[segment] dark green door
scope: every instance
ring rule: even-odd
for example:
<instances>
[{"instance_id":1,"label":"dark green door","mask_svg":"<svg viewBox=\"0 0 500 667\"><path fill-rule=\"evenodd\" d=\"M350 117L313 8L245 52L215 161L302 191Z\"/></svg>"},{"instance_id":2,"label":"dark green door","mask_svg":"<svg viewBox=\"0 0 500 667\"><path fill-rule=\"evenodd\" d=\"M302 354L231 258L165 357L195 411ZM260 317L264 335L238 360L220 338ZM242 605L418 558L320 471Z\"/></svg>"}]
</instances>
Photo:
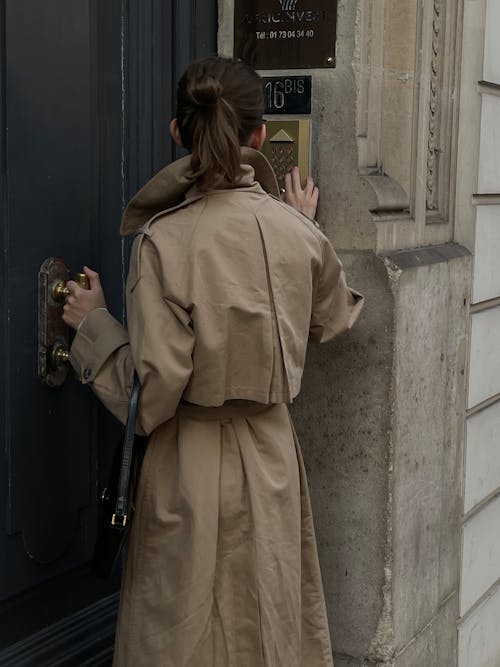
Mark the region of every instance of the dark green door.
<instances>
[{"instance_id":1,"label":"dark green door","mask_svg":"<svg viewBox=\"0 0 500 667\"><path fill-rule=\"evenodd\" d=\"M96 501L120 428L97 404L89 392L71 378L58 390L46 387L37 378L37 275L42 262L50 256L62 257L76 273L86 262L100 271L110 309L119 319L123 317L123 287L128 253L118 234L121 212L128 197L158 169L174 157L167 126L174 109L174 82L189 60L216 50L216 0L193 1L183 0L1 0L0 5L1 63L0 154L2 254L0 260L0 355L0 429L0 664L18 664L20 646L6 654L1 649L23 640L23 656L19 664L80 664L94 652L109 651L111 629L67 662L56 662L56 654L43 653L43 632L34 643L32 634L110 595L118 588L119 580L103 584L89 578L88 569L96 527ZM116 598L109 598L98 607L106 617L115 612Z\"/></svg>"}]
</instances>

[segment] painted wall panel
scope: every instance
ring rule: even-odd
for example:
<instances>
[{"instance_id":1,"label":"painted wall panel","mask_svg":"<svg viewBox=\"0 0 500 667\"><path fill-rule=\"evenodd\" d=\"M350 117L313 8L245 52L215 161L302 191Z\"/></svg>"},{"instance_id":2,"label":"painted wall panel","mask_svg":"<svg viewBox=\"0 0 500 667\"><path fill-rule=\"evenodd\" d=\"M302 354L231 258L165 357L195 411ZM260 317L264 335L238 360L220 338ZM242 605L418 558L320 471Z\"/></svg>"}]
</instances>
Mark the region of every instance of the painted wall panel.
<instances>
[{"instance_id":1,"label":"painted wall panel","mask_svg":"<svg viewBox=\"0 0 500 667\"><path fill-rule=\"evenodd\" d=\"M461 625L459 629L459 667L498 667L500 663L500 634L498 630L500 614L500 587L494 594L480 605Z\"/></svg>"},{"instance_id":2,"label":"painted wall panel","mask_svg":"<svg viewBox=\"0 0 500 667\"><path fill-rule=\"evenodd\" d=\"M493 95L484 94L482 98L481 131L479 169L479 193L500 193L500 124L498 120L500 117L500 97Z\"/></svg>"},{"instance_id":3,"label":"painted wall panel","mask_svg":"<svg viewBox=\"0 0 500 667\"><path fill-rule=\"evenodd\" d=\"M479 502L495 490L500 487L500 402L468 418L467 423L467 434L465 480L465 512L469 511Z\"/></svg>"},{"instance_id":4,"label":"painted wall panel","mask_svg":"<svg viewBox=\"0 0 500 667\"><path fill-rule=\"evenodd\" d=\"M500 0L488 0L487 4L486 17L485 48L484 71L484 80L500 84L500 41L498 38L498 31L500 24Z\"/></svg>"},{"instance_id":5,"label":"painted wall panel","mask_svg":"<svg viewBox=\"0 0 500 667\"><path fill-rule=\"evenodd\" d=\"M500 667L500 634L498 630L500 614L500 556L500 498L494 498L464 524L460 599L461 615L471 612L459 625L458 667ZM464 492L464 511L468 512L500 486L500 404L495 404L467 418L466 428L467 432ZM473 314L470 347L468 406L472 407L500 392L500 307ZM479 303L500 296L500 206L478 206L475 229L474 272L472 302ZM479 22L484 21L484 61L483 57L482 28L470 39L469 48L463 51L462 74L467 72L471 62L476 62L472 84L481 78L492 83L500 83L500 42L497 37L500 23L500 0L482 0L476 2L466 1L464 36L468 33L467 12L473 12ZM500 193L500 97L484 93L481 97L481 111L477 193ZM461 108L467 110L472 102L464 106L464 99L475 100L473 87L469 86L461 103ZM475 139L471 136L465 151L473 157ZM471 607L488 592L489 597L471 611ZM469 118L471 128L479 129L475 118ZM471 196L476 191L466 187L463 196ZM483 60L482 72L476 59L476 55ZM467 118L461 112L461 122L467 122ZM477 160L471 157L470 169Z\"/></svg>"},{"instance_id":6,"label":"painted wall panel","mask_svg":"<svg viewBox=\"0 0 500 667\"><path fill-rule=\"evenodd\" d=\"M473 314L472 319L470 351L469 389L468 404L469 408L500 392L500 306L491 309Z\"/></svg>"},{"instance_id":7,"label":"painted wall panel","mask_svg":"<svg viewBox=\"0 0 500 667\"><path fill-rule=\"evenodd\" d=\"M463 557L462 564L461 595L460 605L462 615L490 589L500 577L500 498L496 498L480 511L468 520L464 527Z\"/></svg>"},{"instance_id":8,"label":"painted wall panel","mask_svg":"<svg viewBox=\"0 0 500 667\"><path fill-rule=\"evenodd\" d=\"M476 303L500 296L500 263L498 259L500 255L500 205L477 206L476 231L473 294L473 302Z\"/></svg>"}]
</instances>

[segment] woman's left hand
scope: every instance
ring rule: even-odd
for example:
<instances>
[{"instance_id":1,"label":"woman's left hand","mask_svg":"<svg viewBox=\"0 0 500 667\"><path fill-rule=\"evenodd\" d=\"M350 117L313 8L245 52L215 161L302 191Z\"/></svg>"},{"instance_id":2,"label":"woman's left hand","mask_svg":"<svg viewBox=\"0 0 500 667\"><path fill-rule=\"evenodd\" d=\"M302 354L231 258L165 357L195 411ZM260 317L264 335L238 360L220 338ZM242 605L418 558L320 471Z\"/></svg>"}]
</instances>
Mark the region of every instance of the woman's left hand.
<instances>
[{"instance_id":1,"label":"woman's left hand","mask_svg":"<svg viewBox=\"0 0 500 667\"><path fill-rule=\"evenodd\" d=\"M302 190L299 169L296 165L289 174L288 172L285 177L285 190L283 194L283 200L288 204L311 219L315 219L318 204L319 194L319 189L315 185L313 180L309 175L305 188Z\"/></svg>"},{"instance_id":2,"label":"woman's left hand","mask_svg":"<svg viewBox=\"0 0 500 667\"><path fill-rule=\"evenodd\" d=\"M90 289L83 289L75 281L68 281L67 286L70 291L70 295L66 299L66 303L63 309L63 319L66 324L77 330L80 324L90 312L98 308L106 308L106 303L98 273L85 266L84 271L89 279Z\"/></svg>"}]
</instances>

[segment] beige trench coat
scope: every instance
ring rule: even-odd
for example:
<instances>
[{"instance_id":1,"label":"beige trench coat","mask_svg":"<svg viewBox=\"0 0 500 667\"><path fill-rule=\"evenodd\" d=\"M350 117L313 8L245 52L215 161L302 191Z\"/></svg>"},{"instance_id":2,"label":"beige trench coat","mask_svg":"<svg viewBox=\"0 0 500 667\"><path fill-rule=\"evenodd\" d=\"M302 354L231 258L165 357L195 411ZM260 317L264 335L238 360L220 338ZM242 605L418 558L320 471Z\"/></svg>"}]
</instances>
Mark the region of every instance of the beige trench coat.
<instances>
[{"instance_id":1,"label":"beige trench coat","mask_svg":"<svg viewBox=\"0 0 500 667\"><path fill-rule=\"evenodd\" d=\"M308 340L326 341L353 324L362 307L362 296L347 287L342 268L328 240L311 221L280 201L274 174L262 154L244 148L242 177L237 187L200 194L189 179L189 157L172 164L153 178L130 203L122 222L122 234L136 234L127 284L128 331L105 310L92 311L81 326L71 349L71 362L81 377L120 420L124 422L134 367L142 384L137 431L151 435L140 478L123 581L114 667L331 667L332 655L307 485L301 454L286 405L298 394Z\"/></svg>"}]
</instances>

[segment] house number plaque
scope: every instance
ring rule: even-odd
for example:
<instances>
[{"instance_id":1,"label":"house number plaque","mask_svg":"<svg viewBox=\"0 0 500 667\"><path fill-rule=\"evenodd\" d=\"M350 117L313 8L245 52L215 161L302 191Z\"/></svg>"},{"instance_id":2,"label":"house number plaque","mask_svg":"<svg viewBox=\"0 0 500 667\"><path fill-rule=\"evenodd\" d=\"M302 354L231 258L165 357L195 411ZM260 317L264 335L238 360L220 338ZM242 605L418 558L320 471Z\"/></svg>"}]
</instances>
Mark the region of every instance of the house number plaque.
<instances>
[{"instance_id":1,"label":"house number plaque","mask_svg":"<svg viewBox=\"0 0 500 667\"><path fill-rule=\"evenodd\" d=\"M337 0L235 0L235 17L234 22L235 42L234 55L260 70L280 69L323 68L335 67L335 55L337 8Z\"/></svg>"},{"instance_id":2,"label":"house number plaque","mask_svg":"<svg viewBox=\"0 0 500 667\"><path fill-rule=\"evenodd\" d=\"M311 114L312 82L312 76L308 75L303 76L263 77L263 81L265 104L265 115L271 115L286 114L290 115Z\"/></svg>"}]
</instances>

